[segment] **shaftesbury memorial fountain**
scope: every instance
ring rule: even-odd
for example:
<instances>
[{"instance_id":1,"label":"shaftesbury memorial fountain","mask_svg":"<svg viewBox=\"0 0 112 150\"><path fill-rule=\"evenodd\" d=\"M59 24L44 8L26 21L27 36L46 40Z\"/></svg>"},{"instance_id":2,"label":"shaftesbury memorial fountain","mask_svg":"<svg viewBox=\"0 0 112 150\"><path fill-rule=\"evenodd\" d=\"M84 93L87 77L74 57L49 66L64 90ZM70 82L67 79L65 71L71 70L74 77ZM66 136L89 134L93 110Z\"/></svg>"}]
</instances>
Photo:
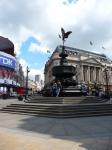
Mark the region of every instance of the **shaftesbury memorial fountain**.
<instances>
[{"instance_id":1,"label":"shaftesbury memorial fountain","mask_svg":"<svg viewBox=\"0 0 112 150\"><path fill-rule=\"evenodd\" d=\"M54 66L52 70L52 73L54 77L55 75L55 80L60 80L62 84L63 88L60 95L63 96L77 96L81 95L81 91L78 89L76 85L77 85L77 83L75 79L73 79L73 76L77 75L76 74L76 67L73 66L68 64L68 63L67 59L68 55L65 50L65 45L64 47L65 42L68 37L72 32L72 31L65 32L65 31L62 27L61 29L61 35L59 35L59 38L61 38L63 43L62 48L62 50L60 54L59 53L60 59L60 65L58 66Z\"/></svg>"}]
</instances>

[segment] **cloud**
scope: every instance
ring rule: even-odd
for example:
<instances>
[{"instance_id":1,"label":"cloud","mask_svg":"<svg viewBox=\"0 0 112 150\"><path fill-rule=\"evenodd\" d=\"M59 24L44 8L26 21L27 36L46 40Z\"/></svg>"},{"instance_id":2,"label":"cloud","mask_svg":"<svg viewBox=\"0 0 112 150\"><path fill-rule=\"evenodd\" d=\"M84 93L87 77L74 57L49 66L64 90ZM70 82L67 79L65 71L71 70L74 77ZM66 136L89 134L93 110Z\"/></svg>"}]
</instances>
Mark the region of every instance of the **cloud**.
<instances>
[{"instance_id":1,"label":"cloud","mask_svg":"<svg viewBox=\"0 0 112 150\"><path fill-rule=\"evenodd\" d=\"M72 46L75 47L77 46L86 49L84 48L89 48L87 41L93 40L93 39L97 41L100 45L101 41L107 42L111 37L112 33L111 25L112 27L112 22L110 18L111 18L112 10L111 8L112 2L111 0L106 1L106 0L99 1L93 0L78 0L75 4L73 0L71 3L66 0L55 0L57 1L49 0L34 0L33 3L29 0L21 0L17 1L13 0L9 3L8 0L1 0L0 7L0 31L3 35L7 36L13 40L15 44L16 48L17 51L21 50L19 49L22 43L26 39L30 36L34 36L35 37L41 41L41 43L46 43L46 46L50 48L50 49L54 49L57 45L61 43L58 38L58 33L60 32L60 28L63 27L67 30L72 30L73 32L72 36L68 39L67 44ZM69 5L64 5L63 2L68 2ZM42 45L40 48L43 47ZM17 45L18 42L18 47Z\"/></svg>"},{"instance_id":2,"label":"cloud","mask_svg":"<svg viewBox=\"0 0 112 150\"><path fill-rule=\"evenodd\" d=\"M29 52L39 52L46 53L47 47L50 50L55 50L56 46L62 43L58 37L58 35L61 31L60 30L62 26L66 31L71 30L72 33L65 43L65 45L92 51L96 51L103 52L112 58L112 46L111 42L112 32L112 19L110 19L112 14L112 10L111 8L112 4L111 0L83 0L72 0L74 1L68 0L33 0L33 2L29 0L17 0L19 1L11 0L10 4L8 0L0 0L0 35L7 37L13 41L15 45L15 49L18 55L22 54L21 53L20 48L23 42L29 38L29 37L33 37L42 43L39 45L32 43L29 48ZM94 46L90 46L89 41L94 41ZM102 44L107 50L101 50Z\"/></svg>"},{"instance_id":3,"label":"cloud","mask_svg":"<svg viewBox=\"0 0 112 150\"><path fill-rule=\"evenodd\" d=\"M39 44L39 45L36 43L31 43L29 47L29 51L32 52L45 53L46 55L47 51L48 50L50 49L46 46L42 44Z\"/></svg>"}]
</instances>

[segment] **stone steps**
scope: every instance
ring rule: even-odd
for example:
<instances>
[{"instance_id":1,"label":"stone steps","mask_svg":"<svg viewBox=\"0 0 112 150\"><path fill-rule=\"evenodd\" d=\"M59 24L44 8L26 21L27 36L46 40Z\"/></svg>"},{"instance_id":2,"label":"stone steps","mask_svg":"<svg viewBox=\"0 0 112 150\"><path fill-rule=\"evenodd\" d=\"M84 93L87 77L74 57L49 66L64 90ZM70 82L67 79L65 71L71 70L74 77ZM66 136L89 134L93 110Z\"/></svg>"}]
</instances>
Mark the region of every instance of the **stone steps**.
<instances>
[{"instance_id":1,"label":"stone steps","mask_svg":"<svg viewBox=\"0 0 112 150\"><path fill-rule=\"evenodd\" d=\"M12 104L0 110L2 112L18 114L23 114L37 116L51 117L58 118L64 118L81 117L93 116L108 115L112 115L112 104L106 104L104 99L93 97L95 96L91 96L83 97L85 96L77 97L42 97L32 96L25 102L27 103L19 104Z\"/></svg>"},{"instance_id":2,"label":"stone steps","mask_svg":"<svg viewBox=\"0 0 112 150\"><path fill-rule=\"evenodd\" d=\"M85 103L98 103L96 102L100 103L98 102L102 103L106 101L106 99L102 99L94 96L85 96L87 97L82 96L80 97L31 97L28 99L29 100L24 102L29 103L41 103L48 104L46 103L51 104L70 104Z\"/></svg>"},{"instance_id":3,"label":"stone steps","mask_svg":"<svg viewBox=\"0 0 112 150\"><path fill-rule=\"evenodd\" d=\"M46 104L48 105L43 104L39 105L38 104L34 105L24 104L12 104L0 110L2 112L15 113L20 114L24 114L40 116L52 117L59 118L63 118L80 117L97 116L112 115L112 104L88 104L72 105L57 105L51 104L53 105Z\"/></svg>"}]
</instances>

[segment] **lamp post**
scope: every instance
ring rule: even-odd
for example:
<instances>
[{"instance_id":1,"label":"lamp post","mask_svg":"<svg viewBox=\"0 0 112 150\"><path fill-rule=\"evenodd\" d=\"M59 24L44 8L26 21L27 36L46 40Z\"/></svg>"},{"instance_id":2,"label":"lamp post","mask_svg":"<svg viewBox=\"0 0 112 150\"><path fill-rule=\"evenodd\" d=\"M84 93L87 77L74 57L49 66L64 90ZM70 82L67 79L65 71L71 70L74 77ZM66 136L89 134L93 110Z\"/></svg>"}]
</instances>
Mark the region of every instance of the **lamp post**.
<instances>
[{"instance_id":1,"label":"lamp post","mask_svg":"<svg viewBox=\"0 0 112 150\"><path fill-rule=\"evenodd\" d=\"M26 90L25 99L27 99L28 93L28 74L30 71L27 65L26 72Z\"/></svg>"},{"instance_id":2,"label":"lamp post","mask_svg":"<svg viewBox=\"0 0 112 150\"><path fill-rule=\"evenodd\" d=\"M104 74L105 72L105 78L106 86L105 95L107 99L110 99L109 90L109 81L108 70L105 64Z\"/></svg>"}]
</instances>

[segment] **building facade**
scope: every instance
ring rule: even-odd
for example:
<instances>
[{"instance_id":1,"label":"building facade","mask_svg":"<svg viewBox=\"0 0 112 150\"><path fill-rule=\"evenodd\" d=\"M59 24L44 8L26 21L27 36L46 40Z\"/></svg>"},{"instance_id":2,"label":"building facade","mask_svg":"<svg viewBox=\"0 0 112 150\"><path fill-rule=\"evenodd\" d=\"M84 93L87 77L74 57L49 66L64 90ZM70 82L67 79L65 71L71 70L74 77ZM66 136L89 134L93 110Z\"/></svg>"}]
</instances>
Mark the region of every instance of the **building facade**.
<instances>
[{"instance_id":1,"label":"building facade","mask_svg":"<svg viewBox=\"0 0 112 150\"><path fill-rule=\"evenodd\" d=\"M40 82L41 78L41 76L39 75L35 75L35 82Z\"/></svg>"},{"instance_id":2,"label":"building facade","mask_svg":"<svg viewBox=\"0 0 112 150\"><path fill-rule=\"evenodd\" d=\"M21 84L20 80L17 79L22 78L23 78L24 74L23 76L22 68L20 66L18 71L18 62L14 52L14 44L7 38L1 37L0 35L0 95L5 94L11 95L9 94L14 91L15 91L16 87L21 86ZM18 73L22 72L21 73L21 74Z\"/></svg>"},{"instance_id":3,"label":"building facade","mask_svg":"<svg viewBox=\"0 0 112 150\"><path fill-rule=\"evenodd\" d=\"M0 95L8 93L6 94L9 95L10 93L10 89L13 89L16 85L17 87L17 84L15 79L16 73L15 68L16 70L16 60L14 50L14 44L7 38L1 37L0 35Z\"/></svg>"},{"instance_id":4,"label":"building facade","mask_svg":"<svg viewBox=\"0 0 112 150\"><path fill-rule=\"evenodd\" d=\"M32 93L36 91L37 89L37 87L36 82L30 79L28 79L28 89L31 89Z\"/></svg>"},{"instance_id":5,"label":"building facade","mask_svg":"<svg viewBox=\"0 0 112 150\"><path fill-rule=\"evenodd\" d=\"M41 91L41 90L44 86L44 82L41 78L41 75L35 75L35 82L37 86L37 91Z\"/></svg>"},{"instance_id":6,"label":"building facade","mask_svg":"<svg viewBox=\"0 0 112 150\"><path fill-rule=\"evenodd\" d=\"M23 69L21 64L20 64L18 59L16 57L16 84L17 82L19 86L24 87L25 85L25 81L26 83L25 79Z\"/></svg>"},{"instance_id":7,"label":"building facade","mask_svg":"<svg viewBox=\"0 0 112 150\"><path fill-rule=\"evenodd\" d=\"M101 87L104 90L106 90L107 85L110 91L112 91L112 62L106 55L102 54L95 53L88 51L75 48L73 48L65 46L65 51L68 55L67 59L69 65L72 65L76 67L76 74L73 78L80 84L85 84L91 87L96 85ZM45 84L47 84L53 81L55 77L52 74L52 68L55 66L60 65L60 59L59 54L62 50L62 46L57 46L57 47L49 59L46 63L44 71L45 79Z\"/></svg>"},{"instance_id":8,"label":"building facade","mask_svg":"<svg viewBox=\"0 0 112 150\"><path fill-rule=\"evenodd\" d=\"M15 75L16 77L15 67L16 69L16 61L15 57L12 56L3 52L0 52L0 87L11 86L16 86Z\"/></svg>"}]
</instances>

